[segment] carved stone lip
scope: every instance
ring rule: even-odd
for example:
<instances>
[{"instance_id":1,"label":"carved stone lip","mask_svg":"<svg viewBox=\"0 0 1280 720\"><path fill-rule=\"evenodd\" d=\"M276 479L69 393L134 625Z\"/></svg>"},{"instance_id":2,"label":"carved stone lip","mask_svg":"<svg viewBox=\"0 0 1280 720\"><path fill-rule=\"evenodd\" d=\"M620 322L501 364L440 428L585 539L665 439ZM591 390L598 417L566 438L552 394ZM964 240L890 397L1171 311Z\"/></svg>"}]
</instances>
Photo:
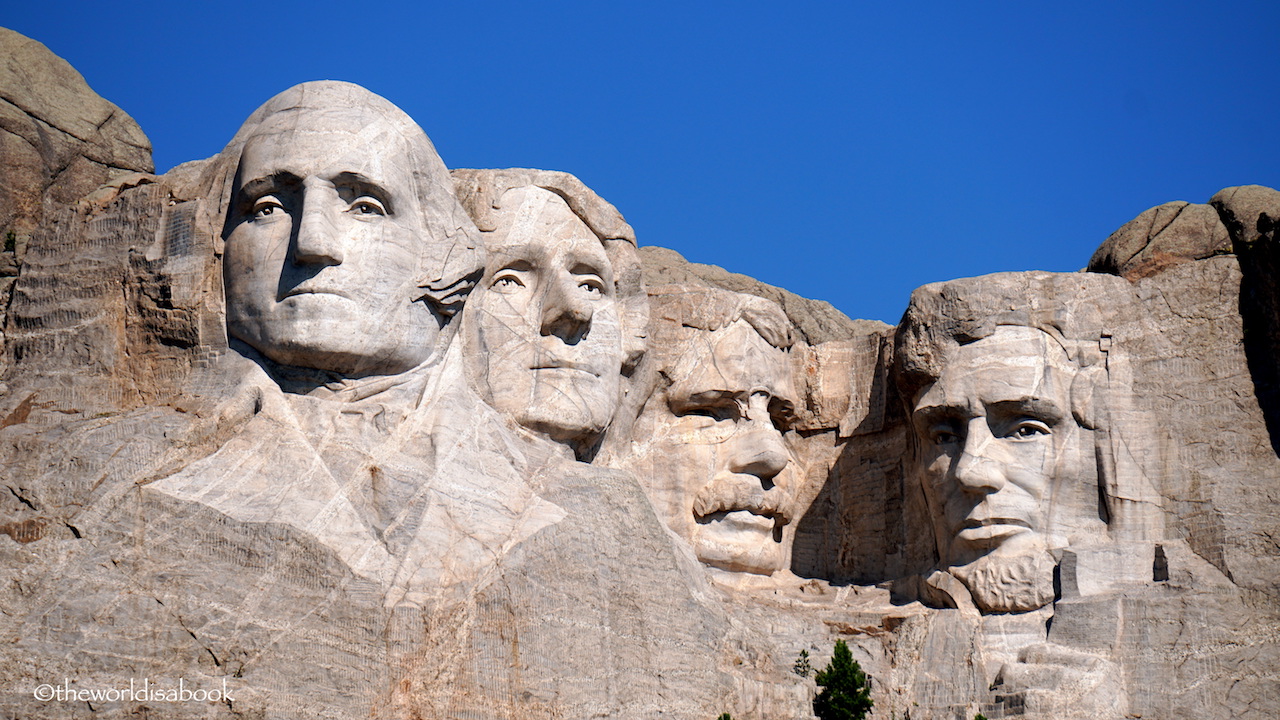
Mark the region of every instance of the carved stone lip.
<instances>
[{"instance_id":1,"label":"carved stone lip","mask_svg":"<svg viewBox=\"0 0 1280 720\"><path fill-rule=\"evenodd\" d=\"M986 518L967 518L964 522L962 528L967 529L980 527L1001 526L1015 526L1027 529L1031 529L1030 525L1027 521L1017 518L993 517Z\"/></svg>"},{"instance_id":2,"label":"carved stone lip","mask_svg":"<svg viewBox=\"0 0 1280 720\"><path fill-rule=\"evenodd\" d=\"M742 512L771 520L777 526L781 526L789 523L789 518L783 513L775 509L770 509L750 507L722 507L707 514L695 514L695 519L701 522L721 516L728 513Z\"/></svg>"},{"instance_id":3,"label":"carved stone lip","mask_svg":"<svg viewBox=\"0 0 1280 720\"><path fill-rule=\"evenodd\" d=\"M350 294L344 291L336 289L324 287L319 287L299 286L289 291L282 296L282 300L291 297L310 294L319 295L331 295L351 300Z\"/></svg>"},{"instance_id":4,"label":"carved stone lip","mask_svg":"<svg viewBox=\"0 0 1280 720\"><path fill-rule=\"evenodd\" d=\"M568 361L553 360L551 361L543 361L529 368L534 371L547 370L570 370L588 374L594 377L600 377L601 373L587 364Z\"/></svg>"},{"instance_id":5,"label":"carved stone lip","mask_svg":"<svg viewBox=\"0 0 1280 720\"><path fill-rule=\"evenodd\" d=\"M1016 518L991 517L978 519L968 518L956 532L956 537L961 540L982 545L990 545L997 544L1015 535L1029 532L1033 530L1027 521Z\"/></svg>"},{"instance_id":6,"label":"carved stone lip","mask_svg":"<svg viewBox=\"0 0 1280 720\"><path fill-rule=\"evenodd\" d=\"M772 533L781 525L773 517L756 513L746 509L729 510L725 509L705 516L700 516L695 519L699 525L709 525L713 523L722 523L734 527L740 531L747 530L760 533Z\"/></svg>"},{"instance_id":7,"label":"carved stone lip","mask_svg":"<svg viewBox=\"0 0 1280 720\"><path fill-rule=\"evenodd\" d=\"M779 492L769 491L756 492L745 498L735 497L731 490L723 484L712 483L699 492L695 499L693 510L696 520L703 522L708 518L734 512L744 512L773 520L778 527L790 523L789 498ZM751 481L758 483L754 476Z\"/></svg>"}]
</instances>

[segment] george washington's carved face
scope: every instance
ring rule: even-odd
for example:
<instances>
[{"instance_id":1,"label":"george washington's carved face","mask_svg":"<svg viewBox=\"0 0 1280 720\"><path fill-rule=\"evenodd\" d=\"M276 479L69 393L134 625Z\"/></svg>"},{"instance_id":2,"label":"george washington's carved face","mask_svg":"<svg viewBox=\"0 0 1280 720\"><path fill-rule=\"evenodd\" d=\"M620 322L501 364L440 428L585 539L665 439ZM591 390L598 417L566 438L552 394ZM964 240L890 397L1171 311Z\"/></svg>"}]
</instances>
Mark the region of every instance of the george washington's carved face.
<instances>
[{"instance_id":1,"label":"george washington's carved face","mask_svg":"<svg viewBox=\"0 0 1280 720\"><path fill-rule=\"evenodd\" d=\"M409 162L409 142L397 129L375 115L358 112L334 113L311 109L279 114L268 118L244 146L228 213L224 268L229 332L275 362L354 375L399 373L413 367L430 357L441 322L421 298L422 250L426 232Z\"/></svg>"}]
</instances>

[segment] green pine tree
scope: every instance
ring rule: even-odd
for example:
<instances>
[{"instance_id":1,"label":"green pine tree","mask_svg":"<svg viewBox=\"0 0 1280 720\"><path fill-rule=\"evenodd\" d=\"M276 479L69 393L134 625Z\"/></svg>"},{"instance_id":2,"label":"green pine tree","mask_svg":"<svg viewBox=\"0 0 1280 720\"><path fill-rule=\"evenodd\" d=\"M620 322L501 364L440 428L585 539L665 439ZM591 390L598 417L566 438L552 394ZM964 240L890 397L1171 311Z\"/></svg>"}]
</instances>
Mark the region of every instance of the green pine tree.
<instances>
[{"instance_id":1,"label":"green pine tree","mask_svg":"<svg viewBox=\"0 0 1280 720\"><path fill-rule=\"evenodd\" d=\"M852 656L844 640L837 640L830 663L816 674L815 681L821 689L813 702L814 713L822 720L863 720L874 704L870 696L870 682Z\"/></svg>"},{"instance_id":2,"label":"green pine tree","mask_svg":"<svg viewBox=\"0 0 1280 720\"><path fill-rule=\"evenodd\" d=\"M812 670L808 653L806 649L799 650L798 658L793 665L793 672L802 677L808 677Z\"/></svg>"}]
</instances>

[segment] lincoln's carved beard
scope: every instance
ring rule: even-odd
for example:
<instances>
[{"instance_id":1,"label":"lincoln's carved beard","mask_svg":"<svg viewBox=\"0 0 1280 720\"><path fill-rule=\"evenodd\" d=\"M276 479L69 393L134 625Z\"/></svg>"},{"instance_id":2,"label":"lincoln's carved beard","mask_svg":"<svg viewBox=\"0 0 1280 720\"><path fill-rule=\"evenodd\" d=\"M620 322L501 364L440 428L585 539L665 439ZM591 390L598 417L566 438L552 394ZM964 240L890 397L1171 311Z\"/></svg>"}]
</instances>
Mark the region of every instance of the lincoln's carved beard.
<instances>
[{"instance_id":1,"label":"lincoln's carved beard","mask_svg":"<svg viewBox=\"0 0 1280 720\"><path fill-rule=\"evenodd\" d=\"M1043 542L1036 542L1033 547L1023 547L1018 554L1002 555L997 551L979 558L967 565L950 568L950 572L968 588L976 606L984 613L1013 612L1027 612L1045 606L1054 600L1053 576L1056 561Z\"/></svg>"}]
</instances>

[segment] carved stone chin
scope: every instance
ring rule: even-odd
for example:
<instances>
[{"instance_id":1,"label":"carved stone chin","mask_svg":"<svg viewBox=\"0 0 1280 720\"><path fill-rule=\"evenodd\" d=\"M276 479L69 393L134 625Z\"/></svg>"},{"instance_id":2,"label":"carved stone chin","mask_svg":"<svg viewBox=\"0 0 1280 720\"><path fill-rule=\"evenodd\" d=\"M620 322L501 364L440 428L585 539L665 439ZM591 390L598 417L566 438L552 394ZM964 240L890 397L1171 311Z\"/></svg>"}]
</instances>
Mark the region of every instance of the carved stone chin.
<instances>
[{"instance_id":1,"label":"carved stone chin","mask_svg":"<svg viewBox=\"0 0 1280 720\"><path fill-rule=\"evenodd\" d=\"M1053 575L1056 562L1051 553L1041 547L1016 554L991 553L963 566L950 568L950 572L964 583L979 610L985 613L1008 613L1027 612L1040 608L1054 601Z\"/></svg>"}]
</instances>

